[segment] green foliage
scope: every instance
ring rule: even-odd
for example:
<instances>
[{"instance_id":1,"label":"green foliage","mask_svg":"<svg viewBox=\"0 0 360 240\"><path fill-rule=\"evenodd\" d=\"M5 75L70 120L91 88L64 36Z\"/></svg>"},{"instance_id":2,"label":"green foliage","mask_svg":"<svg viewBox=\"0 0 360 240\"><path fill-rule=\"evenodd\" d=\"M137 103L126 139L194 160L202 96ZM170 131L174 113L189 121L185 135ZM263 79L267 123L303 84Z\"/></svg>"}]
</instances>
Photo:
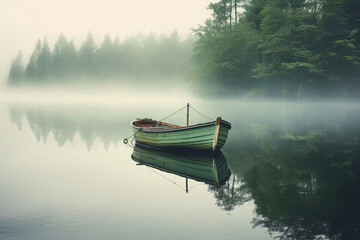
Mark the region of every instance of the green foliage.
<instances>
[{"instance_id":1,"label":"green foliage","mask_svg":"<svg viewBox=\"0 0 360 240\"><path fill-rule=\"evenodd\" d=\"M231 10L235 2L222 0L215 3L211 3L209 7L213 12L212 18L194 30L198 38L195 45L194 58L198 75L208 83L221 83L219 85L232 87L239 86L238 92L246 90L251 93L253 89L263 89L267 95L282 96L281 89L287 88L291 96L297 96L299 87L309 90L309 94L321 95L332 94L340 89L351 92L356 96L356 91L360 91L360 24L359 1L343 0L252 0L241 3L244 11L231 28L232 17ZM251 63L242 60L252 58Z\"/></svg>"},{"instance_id":2,"label":"green foliage","mask_svg":"<svg viewBox=\"0 0 360 240\"><path fill-rule=\"evenodd\" d=\"M198 38L195 44L193 61L199 66L197 74L208 83L214 83L225 84L229 86L248 87L251 85L250 77L252 73L252 69L255 65L257 61L257 52L256 47L258 35L256 31L250 28L246 22L241 18L238 23L234 26L231 31L226 29L220 34L216 29L211 21L207 21L206 25L194 30L196 35ZM220 79L223 81L218 81Z\"/></svg>"},{"instance_id":3,"label":"green foliage","mask_svg":"<svg viewBox=\"0 0 360 240\"><path fill-rule=\"evenodd\" d=\"M63 79L84 77L102 79L124 77L177 77L191 74L202 89L223 90L226 94L230 91L247 96L255 95L296 98L304 98L305 88L307 96L359 96L360 90L360 10L360 1L348 0L219 0L208 5L213 15L194 30L196 39L181 40L175 30L170 36L140 35L127 38L122 42L116 37L113 41L108 34L98 48L90 32L78 51L75 48L73 42L68 42L64 36L60 35L52 53L49 48L46 40L37 42L24 73L24 83L44 82L44 78ZM8 80L17 78L15 62ZM190 59L194 61L190 67Z\"/></svg>"}]
</instances>

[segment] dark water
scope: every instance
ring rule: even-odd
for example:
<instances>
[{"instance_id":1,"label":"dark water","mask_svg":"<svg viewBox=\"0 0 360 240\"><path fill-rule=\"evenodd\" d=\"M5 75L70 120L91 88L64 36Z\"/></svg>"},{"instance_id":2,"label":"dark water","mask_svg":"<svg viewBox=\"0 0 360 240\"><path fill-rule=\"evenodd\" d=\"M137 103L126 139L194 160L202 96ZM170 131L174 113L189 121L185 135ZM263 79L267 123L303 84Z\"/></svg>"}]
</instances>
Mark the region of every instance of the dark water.
<instances>
[{"instance_id":1,"label":"dark water","mask_svg":"<svg viewBox=\"0 0 360 240\"><path fill-rule=\"evenodd\" d=\"M149 117L160 119L182 106L164 102L133 103L115 106L103 105L90 106L80 105L75 106L56 104L41 105L0 103L0 239L275 239L360 239L360 105L356 103L299 103L246 102L230 101L194 101L192 105L209 117L220 115L232 124L228 140L216 162L224 170L218 183L191 176L176 168L181 173L149 165L140 165L131 157L134 149L122 143L122 139L131 135L130 121L138 117ZM171 117L168 121L180 124L185 124L185 111ZM191 123L206 119L194 112L190 112ZM207 162L201 157L185 157L178 154L193 165L192 159ZM173 156L157 156L162 159L171 158L173 162L179 157ZM226 176L226 169L231 170Z\"/></svg>"}]
</instances>

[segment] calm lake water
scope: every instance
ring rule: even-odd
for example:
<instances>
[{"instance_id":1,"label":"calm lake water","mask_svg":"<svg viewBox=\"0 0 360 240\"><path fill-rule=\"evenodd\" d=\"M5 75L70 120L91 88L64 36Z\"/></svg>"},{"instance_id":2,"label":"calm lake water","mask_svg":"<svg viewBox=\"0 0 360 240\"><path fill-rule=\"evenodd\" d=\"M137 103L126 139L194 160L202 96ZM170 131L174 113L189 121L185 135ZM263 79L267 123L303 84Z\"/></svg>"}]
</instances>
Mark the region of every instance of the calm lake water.
<instances>
[{"instance_id":1,"label":"calm lake water","mask_svg":"<svg viewBox=\"0 0 360 240\"><path fill-rule=\"evenodd\" d=\"M147 161L147 156L176 164L175 169L159 169L153 161L152 166L135 162L135 149L121 141L132 134L130 121L138 117L163 118L186 104L187 100L181 103L164 101L153 100L142 103L134 101L116 105L102 104L38 104L7 102L0 102L0 239L158 239L292 239L360 239L360 105L356 103L317 103L249 102L234 100L213 101L197 100L190 102L195 109L214 119L219 115L232 124L228 140L219 156L209 159L205 156L187 156L180 152L170 155L150 151L142 154L142 162ZM215 162L219 181L213 181L211 170L209 176L190 174L187 168L197 168L196 161L204 163L208 169L212 170ZM185 125L185 110L166 120ZM207 120L190 109L190 124ZM182 166L181 159L192 164Z\"/></svg>"}]
</instances>

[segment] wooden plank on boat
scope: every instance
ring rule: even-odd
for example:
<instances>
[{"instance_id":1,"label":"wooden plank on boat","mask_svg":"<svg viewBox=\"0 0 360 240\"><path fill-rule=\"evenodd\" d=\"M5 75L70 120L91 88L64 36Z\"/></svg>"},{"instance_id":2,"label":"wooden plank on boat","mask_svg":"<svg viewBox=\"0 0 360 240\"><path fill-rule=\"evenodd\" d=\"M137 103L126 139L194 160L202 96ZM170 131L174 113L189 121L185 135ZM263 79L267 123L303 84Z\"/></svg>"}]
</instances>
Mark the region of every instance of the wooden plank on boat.
<instances>
[{"instance_id":1,"label":"wooden plank on boat","mask_svg":"<svg viewBox=\"0 0 360 240\"><path fill-rule=\"evenodd\" d=\"M219 133L221 120L221 117L218 117L216 120L215 126L215 130L213 142L213 151L215 151L217 146Z\"/></svg>"},{"instance_id":2,"label":"wooden plank on boat","mask_svg":"<svg viewBox=\"0 0 360 240\"><path fill-rule=\"evenodd\" d=\"M158 121L159 126L160 125L172 127L176 127L174 128L180 127L180 126L173 124L166 123L164 122Z\"/></svg>"}]
</instances>

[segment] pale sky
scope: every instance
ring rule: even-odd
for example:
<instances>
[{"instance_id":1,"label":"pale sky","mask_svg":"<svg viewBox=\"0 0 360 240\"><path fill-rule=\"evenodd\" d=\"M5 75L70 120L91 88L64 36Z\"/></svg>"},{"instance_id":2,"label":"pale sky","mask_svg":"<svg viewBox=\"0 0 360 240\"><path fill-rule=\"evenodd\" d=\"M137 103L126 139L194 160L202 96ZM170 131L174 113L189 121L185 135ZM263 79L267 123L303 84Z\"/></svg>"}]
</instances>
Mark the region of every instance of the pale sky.
<instances>
[{"instance_id":1,"label":"pale sky","mask_svg":"<svg viewBox=\"0 0 360 240\"><path fill-rule=\"evenodd\" d=\"M98 0L0 0L0 51L1 55L0 62L0 85L3 85L6 81L11 61L21 49L23 51L25 62L29 58L38 38L43 39L46 35L51 48L61 32L70 40L74 40L77 46L84 40L88 32L91 31L96 40L101 41L107 32L113 37L119 36L121 41L127 36L142 32L147 34L151 31L158 33L163 33L167 34L176 28L181 35L186 36L191 28L203 23L211 14L207 7L211 0Z\"/></svg>"}]
</instances>

